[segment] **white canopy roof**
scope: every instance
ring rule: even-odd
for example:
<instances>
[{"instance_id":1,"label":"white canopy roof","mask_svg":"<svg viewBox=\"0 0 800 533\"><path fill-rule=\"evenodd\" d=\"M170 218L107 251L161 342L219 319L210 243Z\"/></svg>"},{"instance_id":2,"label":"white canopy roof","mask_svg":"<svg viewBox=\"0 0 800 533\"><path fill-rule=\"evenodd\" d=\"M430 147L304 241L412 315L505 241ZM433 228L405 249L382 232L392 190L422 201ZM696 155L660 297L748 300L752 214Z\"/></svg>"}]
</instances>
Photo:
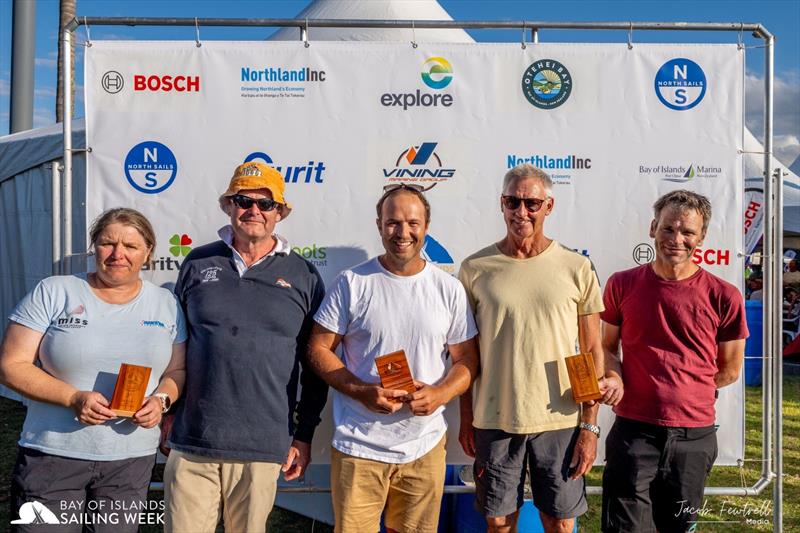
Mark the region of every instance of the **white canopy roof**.
<instances>
[{"instance_id":1,"label":"white canopy roof","mask_svg":"<svg viewBox=\"0 0 800 533\"><path fill-rule=\"evenodd\" d=\"M453 20L450 16L436 0L316 0L310 4L294 18L299 19L348 19L373 20ZM308 36L309 41L380 41L453 42L475 42L463 29L436 29L374 28L314 28L311 23ZM266 40L300 40L300 30L297 28L281 28Z\"/></svg>"}]
</instances>

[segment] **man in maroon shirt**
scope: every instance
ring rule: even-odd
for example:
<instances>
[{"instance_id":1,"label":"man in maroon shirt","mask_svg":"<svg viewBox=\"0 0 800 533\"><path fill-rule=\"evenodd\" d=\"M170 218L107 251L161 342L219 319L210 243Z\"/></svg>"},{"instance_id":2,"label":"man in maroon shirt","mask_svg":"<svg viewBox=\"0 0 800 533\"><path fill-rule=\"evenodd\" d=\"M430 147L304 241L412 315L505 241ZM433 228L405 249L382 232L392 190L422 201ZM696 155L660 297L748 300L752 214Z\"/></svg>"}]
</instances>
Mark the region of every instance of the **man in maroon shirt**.
<instances>
[{"instance_id":1,"label":"man in maroon shirt","mask_svg":"<svg viewBox=\"0 0 800 533\"><path fill-rule=\"evenodd\" d=\"M702 507L704 483L717 455L715 401L717 389L737 381L743 361L745 339L748 335L742 296L737 288L704 270L692 261L693 251L703 243L711 216L711 205L706 197L684 189L668 193L656 201L649 234L655 241L656 259L651 263L612 275L605 286L603 319L607 390L602 401L614 406L617 418L606 440L606 466L603 479L602 527L604 532L686 532L696 519L696 509Z\"/></svg>"}]
</instances>

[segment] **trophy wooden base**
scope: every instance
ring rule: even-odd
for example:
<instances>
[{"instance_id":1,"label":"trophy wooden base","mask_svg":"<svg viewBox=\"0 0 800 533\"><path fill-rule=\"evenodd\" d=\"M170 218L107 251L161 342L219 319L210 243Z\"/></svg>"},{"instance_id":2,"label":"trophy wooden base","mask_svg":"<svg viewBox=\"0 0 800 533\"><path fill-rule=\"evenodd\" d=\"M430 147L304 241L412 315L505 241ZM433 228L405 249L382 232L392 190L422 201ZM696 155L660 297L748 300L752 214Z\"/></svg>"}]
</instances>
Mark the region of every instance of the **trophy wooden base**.
<instances>
[{"instance_id":1,"label":"trophy wooden base","mask_svg":"<svg viewBox=\"0 0 800 533\"><path fill-rule=\"evenodd\" d=\"M142 366L127 364L121 364L112 399L110 409L117 415L123 417L131 417L142 407L151 372L151 368Z\"/></svg>"},{"instance_id":2,"label":"trophy wooden base","mask_svg":"<svg viewBox=\"0 0 800 533\"><path fill-rule=\"evenodd\" d=\"M398 390L404 390L409 393L415 392L416 390L405 353L402 349L382 356L376 357L375 362L381 382L381 386L385 389Z\"/></svg>"},{"instance_id":3,"label":"trophy wooden base","mask_svg":"<svg viewBox=\"0 0 800 533\"><path fill-rule=\"evenodd\" d=\"M565 357L565 360L574 399L576 403L582 403L587 401L600 399L602 396L599 389L592 353L588 352L577 355Z\"/></svg>"}]
</instances>

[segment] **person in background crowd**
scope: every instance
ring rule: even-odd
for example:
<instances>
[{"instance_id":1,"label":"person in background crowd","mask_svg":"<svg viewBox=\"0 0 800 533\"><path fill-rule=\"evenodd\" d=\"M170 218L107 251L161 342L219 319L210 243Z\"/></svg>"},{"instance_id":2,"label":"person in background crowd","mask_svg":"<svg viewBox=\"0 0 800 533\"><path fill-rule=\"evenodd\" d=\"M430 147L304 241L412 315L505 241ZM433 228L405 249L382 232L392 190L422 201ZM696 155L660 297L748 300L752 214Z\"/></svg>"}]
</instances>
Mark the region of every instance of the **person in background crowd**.
<instances>
[{"instance_id":1,"label":"person in background crowd","mask_svg":"<svg viewBox=\"0 0 800 533\"><path fill-rule=\"evenodd\" d=\"M590 260L545 236L544 225L555 206L550 176L529 164L516 165L505 175L499 202L508 233L501 239L464 260L459 275L475 312L479 332L481 374L475 383L474 391L462 395L460 441L466 453L474 458L477 505L485 515L490 532L515 531L523 496L525 469L529 468L533 498L546 532L572 531L575 517L587 512L584 474L589 471L595 458L600 429L596 423L598 405L592 402L578 406L571 393L564 357L574 355L576 347L594 354L596 374L603 376L599 313L603 308L598 279Z\"/></svg>"},{"instance_id":2,"label":"person in background crowd","mask_svg":"<svg viewBox=\"0 0 800 533\"><path fill-rule=\"evenodd\" d=\"M275 233L276 224L287 217L292 209L284 197L284 178L277 170L254 161L237 166L226 191L219 197L219 205L231 222L219 230L220 240L192 250L181 267L175 292L186 313L188 329L186 399L178 406L169 441L171 450L165 471L165 531L214 532L222 509L226 531L263 532L274 501L279 471L288 481L302 475L310 461L312 437L327 397L327 387L313 372L302 370L313 316L324 295L323 283L316 268L291 250L288 240ZM299 380L303 384L299 404L296 399Z\"/></svg>"},{"instance_id":3,"label":"person in background crowd","mask_svg":"<svg viewBox=\"0 0 800 533\"><path fill-rule=\"evenodd\" d=\"M445 478L445 432L444 405L469 387L477 372L476 329L463 287L452 277L425 260L420 255L430 221L430 205L418 186L400 184L387 186L377 205L377 223L385 253L340 274L314 318L316 322L310 345L310 362L318 373L335 389L331 476L333 505L337 532L346 533L378 532L383 511L388 532L436 532ZM375 357L404 349L416 391L384 389L380 384ZM341 360L334 352L341 343L343 348ZM448 370L446 360L449 353L453 364Z\"/></svg>"},{"instance_id":4,"label":"person in background crowd","mask_svg":"<svg viewBox=\"0 0 800 533\"><path fill-rule=\"evenodd\" d=\"M691 191L675 190L656 200L650 231L656 253L654 262L611 275L604 290L603 345L606 352L606 377L615 384L622 380L623 386L607 392L604 401L612 405L617 416L606 440L606 466L603 477L602 529L606 532L688 531L692 526L703 503L704 483L717 455L715 400L719 389L737 381L742 366L747 328L743 299L737 288L705 271L691 260L695 248L702 246L711 217L711 205L707 198Z\"/></svg>"},{"instance_id":5,"label":"person in background crowd","mask_svg":"<svg viewBox=\"0 0 800 533\"><path fill-rule=\"evenodd\" d=\"M38 531L37 519L50 524L73 520L59 530L80 531L84 522L93 524L92 531L135 532L138 528L138 512L130 523L118 516L118 523L108 522L114 509L147 509L147 492L155 459L162 414L179 398L183 387L186 331L183 314L172 293L139 278L140 269L150 260L157 241L151 224L139 211L118 207L105 212L91 225L89 239L94 252L95 272L46 278L37 284L12 311L0 352L0 381L29 399L11 484L11 505L16 531ZM151 367L145 402L132 417L118 417L109 407L121 363Z\"/></svg>"}]
</instances>

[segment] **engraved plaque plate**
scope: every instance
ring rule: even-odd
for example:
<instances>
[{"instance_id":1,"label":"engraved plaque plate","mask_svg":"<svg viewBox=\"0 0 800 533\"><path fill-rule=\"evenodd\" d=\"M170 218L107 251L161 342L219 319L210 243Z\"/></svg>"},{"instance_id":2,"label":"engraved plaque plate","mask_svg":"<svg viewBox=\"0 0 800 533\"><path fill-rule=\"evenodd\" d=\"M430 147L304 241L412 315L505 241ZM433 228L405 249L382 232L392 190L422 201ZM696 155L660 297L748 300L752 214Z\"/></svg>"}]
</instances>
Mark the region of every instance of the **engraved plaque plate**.
<instances>
[{"instance_id":1,"label":"engraved plaque plate","mask_svg":"<svg viewBox=\"0 0 800 533\"><path fill-rule=\"evenodd\" d=\"M600 399L602 395L600 392L593 359L591 351L577 355L565 357L565 360L574 398L576 403L582 403L587 401Z\"/></svg>"},{"instance_id":2,"label":"engraved plaque plate","mask_svg":"<svg viewBox=\"0 0 800 533\"><path fill-rule=\"evenodd\" d=\"M122 363L121 364L110 407L112 411L119 416L126 417L132 416L140 409L143 404L152 368Z\"/></svg>"},{"instance_id":3,"label":"engraved plaque plate","mask_svg":"<svg viewBox=\"0 0 800 533\"><path fill-rule=\"evenodd\" d=\"M409 393L415 392L416 390L404 350L400 350L386 355L376 357L375 361L381 382L381 386L385 389L400 390L404 390Z\"/></svg>"}]
</instances>

